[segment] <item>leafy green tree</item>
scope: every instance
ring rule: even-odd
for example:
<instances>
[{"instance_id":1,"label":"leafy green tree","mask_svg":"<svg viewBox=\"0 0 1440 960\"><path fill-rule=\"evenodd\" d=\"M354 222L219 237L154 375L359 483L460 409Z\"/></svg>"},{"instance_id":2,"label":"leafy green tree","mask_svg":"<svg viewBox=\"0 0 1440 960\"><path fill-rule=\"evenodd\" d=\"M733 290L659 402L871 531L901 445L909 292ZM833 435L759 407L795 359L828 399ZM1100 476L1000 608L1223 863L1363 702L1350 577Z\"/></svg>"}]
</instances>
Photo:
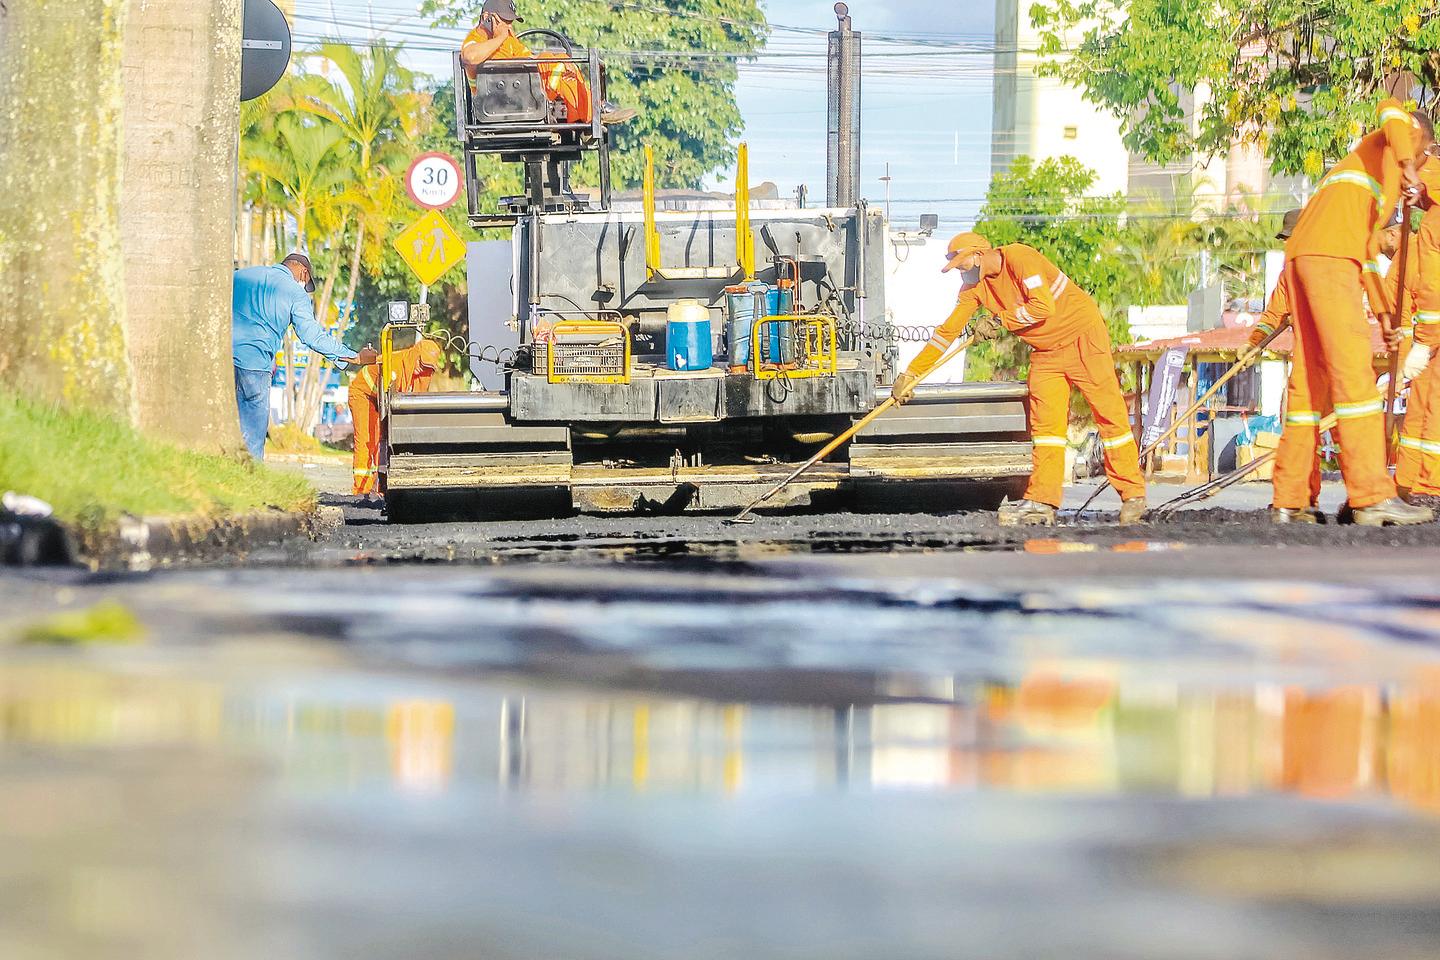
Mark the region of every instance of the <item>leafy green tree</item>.
<instances>
[{"instance_id":1,"label":"leafy green tree","mask_svg":"<svg viewBox=\"0 0 1440 960\"><path fill-rule=\"evenodd\" d=\"M1017 157L1009 171L993 179L974 229L996 246L1020 242L1041 251L1076 283L1096 299L1105 315L1112 339L1122 343L1131 340L1125 311L1129 299L1124 290L1126 272L1118 254L1124 200L1122 196L1093 197L1085 195L1095 182L1097 175L1071 156L1049 159L1036 164L1030 157ZM1016 337L1004 332L999 339L974 350L968 361L976 378L1021 376L1028 368L1029 352Z\"/></svg>"},{"instance_id":2,"label":"leafy green tree","mask_svg":"<svg viewBox=\"0 0 1440 960\"><path fill-rule=\"evenodd\" d=\"M1111 110L1125 125L1124 141L1131 151L1158 163L1224 154L1236 140L1261 146L1277 172L1315 177L1346 153L1357 134L1373 127L1375 101L1392 92L1432 103L1440 86L1440 15L1433 0L1038 0L1031 9L1032 21L1042 32L1043 72L1084 88L1089 100Z\"/></svg>"},{"instance_id":3,"label":"leafy green tree","mask_svg":"<svg viewBox=\"0 0 1440 960\"><path fill-rule=\"evenodd\" d=\"M757 0L637 0L523 0L518 4L526 20L518 29L543 27L557 31L583 47L598 49L604 56L612 101L639 110L639 117L614 129L614 177L618 188L638 186L644 174L643 146L655 148L657 181L661 187L698 188L706 175L734 158L734 141L744 128L734 95L738 58L753 54L763 46L768 28ZM421 13L435 17L435 25L457 29L457 50L462 33L476 24L483 0L422 0Z\"/></svg>"}]
</instances>

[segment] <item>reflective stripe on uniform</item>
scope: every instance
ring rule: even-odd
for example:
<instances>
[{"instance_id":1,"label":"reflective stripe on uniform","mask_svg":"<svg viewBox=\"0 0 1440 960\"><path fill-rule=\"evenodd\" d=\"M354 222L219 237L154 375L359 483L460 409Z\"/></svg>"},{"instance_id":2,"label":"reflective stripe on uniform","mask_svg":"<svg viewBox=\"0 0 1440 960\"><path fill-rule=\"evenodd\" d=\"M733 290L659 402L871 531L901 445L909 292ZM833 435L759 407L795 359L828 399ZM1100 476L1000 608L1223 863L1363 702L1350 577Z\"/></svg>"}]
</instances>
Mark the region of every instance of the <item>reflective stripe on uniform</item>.
<instances>
[{"instance_id":1,"label":"reflective stripe on uniform","mask_svg":"<svg viewBox=\"0 0 1440 960\"><path fill-rule=\"evenodd\" d=\"M1285 420L1286 425L1303 426L1318 426L1321 421L1320 413L1313 411L1295 411L1287 413Z\"/></svg>"},{"instance_id":2,"label":"reflective stripe on uniform","mask_svg":"<svg viewBox=\"0 0 1440 960\"><path fill-rule=\"evenodd\" d=\"M363 380L372 392L376 389L375 381L370 367L367 366L362 368L358 378Z\"/></svg>"},{"instance_id":3,"label":"reflective stripe on uniform","mask_svg":"<svg viewBox=\"0 0 1440 960\"><path fill-rule=\"evenodd\" d=\"M1386 107L1381 112L1379 116L1381 126L1397 120L1413 126L1418 126L1418 124L1411 115L1394 107Z\"/></svg>"},{"instance_id":4,"label":"reflective stripe on uniform","mask_svg":"<svg viewBox=\"0 0 1440 960\"><path fill-rule=\"evenodd\" d=\"M1024 306L1019 306L1016 311L1016 316L1018 320L1028 325L1035 322Z\"/></svg>"},{"instance_id":5,"label":"reflective stripe on uniform","mask_svg":"<svg viewBox=\"0 0 1440 960\"><path fill-rule=\"evenodd\" d=\"M1274 327L1262 321L1257 321L1255 327L1266 336L1274 333Z\"/></svg>"},{"instance_id":6,"label":"reflective stripe on uniform","mask_svg":"<svg viewBox=\"0 0 1440 960\"><path fill-rule=\"evenodd\" d=\"M1399 445L1403 448L1420 452L1430 456L1440 456L1440 442L1423 440L1417 437L1402 435L1399 440Z\"/></svg>"},{"instance_id":7,"label":"reflective stripe on uniform","mask_svg":"<svg viewBox=\"0 0 1440 960\"><path fill-rule=\"evenodd\" d=\"M1356 419L1384 413L1384 402L1378 397L1371 401L1344 404L1340 403L1335 404L1335 413L1338 419Z\"/></svg>"},{"instance_id":8,"label":"reflective stripe on uniform","mask_svg":"<svg viewBox=\"0 0 1440 960\"><path fill-rule=\"evenodd\" d=\"M1051 286L1052 296L1059 297L1069 285L1069 278L1061 272Z\"/></svg>"},{"instance_id":9,"label":"reflective stripe on uniform","mask_svg":"<svg viewBox=\"0 0 1440 960\"><path fill-rule=\"evenodd\" d=\"M1333 185L1346 184L1366 188L1374 197L1378 210L1383 213L1384 196L1382 187L1379 182L1362 171L1352 170L1338 170L1325 177L1319 185L1317 191Z\"/></svg>"},{"instance_id":10,"label":"reflective stripe on uniform","mask_svg":"<svg viewBox=\"0 0 1440 960\"><path fill-rule=\"evenodd\" d=\"M1065 448L1068 444L1067 439L1062 436L1033 436L1032 441L1033 446L1048 447L1054 447Z\"/></svg>"},{"instance_id":11,"label":"reflective stripe on uniform","mask_svg":"<svg viewBox=\"0 0 1440 960\"><path fill-rule=\"evenodd\" d=\"M1440 323L1440 311L1417 311L1414 315L1414 320L1416 324L1435 324Z\"/></svg>"},{"instance_id":12,"label":"reflective stripe on uniform","mask_svg":"<svg viewBox=\"0 0 1440 960\"><path fill-rule=\"evenodd\" d=\"M1128 432L1124 435L1106 439L1102 438L1101 443L1105 450L1113 450L1135 442L1135 439L1132 433Z\"/></svg>"},{"instance_id":13,"label":"reflective stripe on uniform","mask_svg":"<svg viewBox=\"0 0 1440 960\"><path fill-rule=\"evenodd\" d=\"M1366 261L1364 265L1364 271L1379 276L1380 272L1378 264L1376 261Z\"/></svg>"},{"instance_id":14,"label":"reflective stripe on uniform","mask_svg":"<svg viewBox=\"0 0 1440 960\"><path fill-rule=\"evenodd\" d=\"M943 351L949 345L950 339L942 333L938 332L931 337L926 346L934 347Z\"/></svg>"}]
</instances>

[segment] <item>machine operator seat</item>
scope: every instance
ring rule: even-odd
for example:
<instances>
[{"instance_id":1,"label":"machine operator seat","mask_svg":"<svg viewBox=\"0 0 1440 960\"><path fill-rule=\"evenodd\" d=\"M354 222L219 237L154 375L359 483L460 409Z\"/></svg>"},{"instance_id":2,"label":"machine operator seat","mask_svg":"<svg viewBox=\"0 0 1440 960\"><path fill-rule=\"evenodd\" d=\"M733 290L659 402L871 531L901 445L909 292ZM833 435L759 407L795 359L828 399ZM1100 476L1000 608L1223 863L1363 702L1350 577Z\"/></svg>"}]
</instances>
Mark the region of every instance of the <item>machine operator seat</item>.
<instances>
[{"instance_id":1,"label":"machine operator seat","mask_svg":"<svg viewBox=\"0 0 1440 960\"><path fill-rule=\"evenodd\" d=\"M600 120L605 94L605 75L596 51L576 48L566 38L547 30L531 30L517 37L543 58L492 60L478 66L472 84L457 51L454 57L457 134L464 150L470 222L477 227L511 224L515 215L533 212L609 209L611 190L608 135ZM498 198L504 212L486 212L477 162L483 155L498 155L503 162L524 164L525 186L522 196ZM573 123L563 99L546 96L546 68L563 63L581 75L589 92L592 121ZM599 197L575 192L570 185L570 169L589 153L598 155Z\"/></svg>"},{"instance_id":2,"label":"machine operator seat","mask_svg":"<svg viewBox=\"0 0 1440 960\"><path fill-rule=\"evenodd\" d=\"M552 31L540 29L527 31L516 37L538 54L535 59L489 61L478 66L473 84L469 81L457 52L455 61L458 116L463 126L460 135L468 148L495 154L551 146L559 152L579 153L601 149L605 136L603 126L595 122L580 125L568 116L564 102L546 97L543 65L564 62L585 77L591 95L591 115L599 117L604 99L604 72L594 51L578 49L566 37Z\"/></svg>"}]
</instances>

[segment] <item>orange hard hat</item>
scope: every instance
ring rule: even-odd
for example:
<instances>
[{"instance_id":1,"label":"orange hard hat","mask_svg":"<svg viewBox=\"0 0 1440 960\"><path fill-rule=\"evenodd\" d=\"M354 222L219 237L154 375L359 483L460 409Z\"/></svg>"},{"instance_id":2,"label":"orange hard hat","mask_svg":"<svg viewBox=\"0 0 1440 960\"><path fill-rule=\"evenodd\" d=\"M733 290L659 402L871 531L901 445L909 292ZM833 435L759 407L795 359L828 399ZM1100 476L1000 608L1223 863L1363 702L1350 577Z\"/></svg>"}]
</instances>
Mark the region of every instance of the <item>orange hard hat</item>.
<instances>
[{"instance_id":1,"label":"orange hard hat","mask_svg":"<svg viewBox=\"0 0 1440 960\"><path fill-rule=\"evenodd\" d=\"M965 232L955 235L950 241L947 248L947 262L941 272L948 272L959 267L957 261L961 256L978 251L987 251L991 249L991 244L986 238L976 232Z\"/></svg>"},{"instance_id":2,"label":"orange hard hat","mask_svg":"<svg viewBox=\"0 0 1440 960\"><path fill-rule=\"evenodd\" d=\"M430 339L422 339L418 345L418 354L421 365L438 370L442 363L443 357L443 352L439 343Z\"/></svg>"}]
</instances>

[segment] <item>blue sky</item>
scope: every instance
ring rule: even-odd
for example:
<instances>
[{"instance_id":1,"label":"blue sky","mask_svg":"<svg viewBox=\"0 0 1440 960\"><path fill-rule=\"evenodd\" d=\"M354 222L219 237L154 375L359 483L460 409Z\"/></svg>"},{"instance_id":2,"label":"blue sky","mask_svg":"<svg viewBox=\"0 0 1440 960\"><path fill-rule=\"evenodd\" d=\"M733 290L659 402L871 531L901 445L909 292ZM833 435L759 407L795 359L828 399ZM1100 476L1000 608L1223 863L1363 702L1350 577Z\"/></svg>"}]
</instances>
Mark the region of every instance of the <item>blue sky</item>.
<instances>
[{"instance_id":1,"label":"blue sky","mask_svg":"<svg viewBox=\"0 0 1440 960\"><path fill-rule=\"evenodd\" d=\"M865 34L862 135L862 189L873 201L883 200L885 164L890 162L894 220L902 226L928 211L941 214L943 226L958 228L974 216L989 180L993 0L889 0L885 4L856 0L850 4L855 29ZM806 182L813 200L823 201L825 173L826 86L823 57L827 43L822 32L834 28L833 0L764 0L763 5L774 30L765 57L741 66L736 95L745 121L752 181L774 180L785 193ZM419 0L297 0L297 34L364 37L372 31L416 42L428 26L415 15ZM411 65L431 73L449 71L445 54L416 52ZM717 185L731 181L733 172L715 177Z\"/></svg>"},{"instance_id":2,"label":"blue sky","mask_svg":"<svg viewBox=\"0 0 1440 960\"><path fill-rule=\"evenodd\" d=\"M890 162L894 220L916 222L920 213L938 212L946 226L958 226L972 217L989 182L992 93L990 54L966 51L965 44L989 46L993 43L993 4L987 0L893 0L884 4L859 1L850 4L855 29L865 35L862 119L862 189L872 200L883 200L885 164ZM766 62L742 66L737 94L751 151L752 180L774 180L786 192L802 181L811 185L811 197L823 201L825 176L826 86L822 65L813 75L778 74ZM832 0L790 0L765 4L768 18L776 25L831 29L835 24ZM776 29L769 49L824 54L827 41Z\"/></svg>"}]
</instances>

